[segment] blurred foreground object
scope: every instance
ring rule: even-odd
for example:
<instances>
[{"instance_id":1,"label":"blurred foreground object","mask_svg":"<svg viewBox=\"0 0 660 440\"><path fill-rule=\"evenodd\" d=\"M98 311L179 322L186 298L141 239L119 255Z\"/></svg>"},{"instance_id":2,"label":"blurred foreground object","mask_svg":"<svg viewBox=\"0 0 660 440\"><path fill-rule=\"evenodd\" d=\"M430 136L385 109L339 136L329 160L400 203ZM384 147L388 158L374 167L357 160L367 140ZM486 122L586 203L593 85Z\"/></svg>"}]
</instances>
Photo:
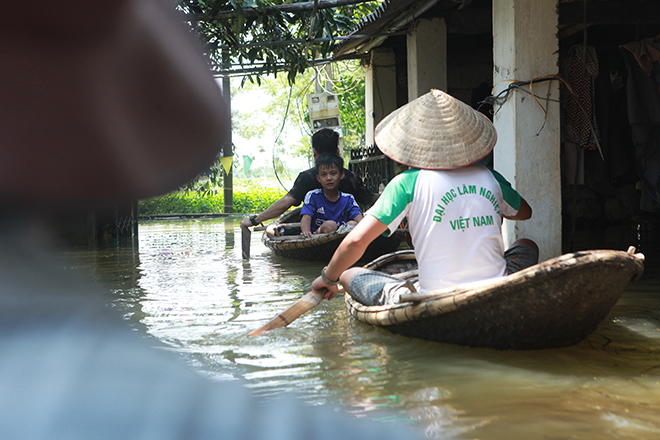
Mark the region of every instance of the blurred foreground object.
<instances>
[{"instance_id":1,"label":"blurred foreground object","mask_svg":"<svg viewBox=\"0 0 660 440\"><path fill-rule=\"evenodd\" d=\"M0 198L6 203L53 205L105 204L157 195L175 189L207 168L220 150L220 137L224 127L224 107L219 89L209 72L200 47L181 23L181 19L166 2L147 0L103 3L78 1L47 3L31 9L21 2L6 2L0 21L0 56L3 60L0 79Z\"/></svg>"},{"instance_id":2,"label":"blurred foreground object","mask_svg":"<svg viewBox=\"0 0 660 440\"><path fill-rule=\"evenodd\" d=\"M110 305L114 299L66 268L50 243L51 231L40 222L66 210L120 203L172 191L208 167L220 149L220 136L225 129L221 96L196 43L166 0L139 0L107 2L76 1L45 3L35 8L23 2L5 2L0 21L0 55L4 63L0 75L0 207L0 432L3 439L111 439L251 439L410 438L410 433L334 413L332 409L306 406L290 395L267 402L258 401L239 381L213 382L187 367L174 352L152 347L155 342L131 328Z\"/></svg>"}]
</instances>

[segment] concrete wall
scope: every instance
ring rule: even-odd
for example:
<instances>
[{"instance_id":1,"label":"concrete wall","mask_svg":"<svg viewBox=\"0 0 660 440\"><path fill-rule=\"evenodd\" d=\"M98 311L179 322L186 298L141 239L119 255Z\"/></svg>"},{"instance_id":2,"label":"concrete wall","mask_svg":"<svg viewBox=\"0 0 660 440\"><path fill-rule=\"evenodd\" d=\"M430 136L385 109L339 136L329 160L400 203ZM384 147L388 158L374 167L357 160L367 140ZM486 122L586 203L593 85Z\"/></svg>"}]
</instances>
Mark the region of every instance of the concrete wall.
<instances>
[{"instance_id":1,"label":"concrete wall","mask_svg":"<svg viewBox=\"0 0 660 440\"><path fill-rule=\"evenodd\" d=\"M488 63L480 62L465 64L461 63L457 64L450 58L448 62L447 92L454 97L470 105L474 89L479 87L483 83L490 85L492 76L492 63L489 57ZM475 59L475 61L481 61L481 59Z\"/></svg>"},{"instance_id":2,"label":"concrete wall","mask_svg":"<svg viewBox=\"0 0 660 440\"><path fill-rule=\"evenodd\" d=\"M447 91L447 61L446 26L444 18L434 18L432 19L422 19L417 21L407 37L408 85L408 97L410 101L428 92L433 88Z\"/></svg>"},{"instance_id":3,"label":"concrete wall","mask_svg":"<svg viewBox=\"0 0 660 440\"><path fill-rule=\"evenodd\" d=\"M365 137L367 146L374 145L374 131L375 127L384 117L397 108L396 95L396 63L394 51L390 48L379 48L371 51L371 56L369 65L365 68L365 81L366 133Z\"/></svg>"}]
</instances>

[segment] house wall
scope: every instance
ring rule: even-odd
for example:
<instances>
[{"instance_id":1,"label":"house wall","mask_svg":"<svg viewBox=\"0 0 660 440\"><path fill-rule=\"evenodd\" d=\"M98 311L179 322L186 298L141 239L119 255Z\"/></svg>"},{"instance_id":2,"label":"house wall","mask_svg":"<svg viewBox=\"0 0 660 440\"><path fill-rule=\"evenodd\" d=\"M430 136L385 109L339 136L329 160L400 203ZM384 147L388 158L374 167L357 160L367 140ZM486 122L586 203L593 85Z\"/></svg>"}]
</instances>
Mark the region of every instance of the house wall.
<instances>
[{"instance_id":1,"label":"house wall","mask_svg":"<svg viewBox=\"0 0 660 440\"><path fill-rule=\"evenodd\" d=\"M467 49L467 53L448 53L447 78L447 92L456 98L478 109L477 103L472 100L478 97L482 99L489 94L492 87L492 44L488 47L480 48L471 48ZM482 107L481 112L487 113ZM483 89L485 93L479 91Z\"/></svg>"},{"instance_id":2,"label":"house wall","mask_svg":"<svg viewBox=\"0 0 660 440\"><path fill-rule=\"evenodd\" d=\"M366 133L365 138L367 146L374 145L374 130L376 125L386 116L397 108L396 85L396 63L394 49L386 47L372 50L370 54L370 61L365 70L365 79Z\"/></svg>"},{"instance_id":3,"label":"house wall","mask_svg":"<svg viewBox=\"0 0 660 440\"><path fill-rule=\"evenodd\" d=\"M444 82L449 93L476 108L475 91L486 88L488 96L494 83L501 89L508 85L510 79L527 80L557 73L557 18L554 0L496 0L493 4L493 43L485 44L480 36L471 47L467 36L448 44L444 19L420 19L406 39L405 51L394 50L395 70L393 88L397 97L396 109L402 105L398 97L403 89L401 79L406 78L408 102L421 94L421 84L428 84L423 88L438 87ZM506 245L520 238L531 238L539 244L541 251L540 259L547 259L561 254L562 245L559 105L548 101L543 105L548 114L527 94L513 92L510 100L495 109L494 118L499 140L494 152L495 168L504 175L532 206L534 214L532 219L524 222L506 222L503 228ZM382 99L381 92L376 92L373 80L379 78L377 63L372 63L368 93L371 97L372 114L376 100ZM546 82L535 90L552 99L558 99L558 83ZM493 114L486 109L479 109L492 118ZM387 83L393 83L390 75ZM407 63L402 67L400 60ZM388 94L390 105L392 96Z\"/></svg>"},{"instance_id":4,"label":"house wall","mask_svg":"<svg viewBox=\"0 0 660 440\"><path fill-rule=\"evenodd\" d=\"M441 18L433 18L431 19L421 19L416 22L407 37L407 60L408 82L408 102L427 93L433 88L447 91L447 30L445 20Z\"/></svg>"},{"instance_id":5,"label":"house wall","mask_svg":"<svg viewBox=\"0 0 660 440\"><path fill-rule=\"evenodd\" d=\"M640 209L642 195L636 161L637 155L628 122L621 114L631 111L622 102L621 80L626 73L621 61L612 55L621 56L621 45L652 38L660 33L659 4L638 1L634 12L623 1L589 2L585 30L582 2L545 0L473 0L468 7L449 11L435 8L425 13L421 19L444 17L447 30L446 37L447 52L446 59L447 92L494 118L501 139L495 150L495 167L508 178L533 206L534 216L531 221L505 224L508 243L519 237L530 237L540 243L543 259L575 250L609 247L625 249L628 244L642 243L640 235L629 237L621 233L625 246L604 241L605 228L624 226L632 231L657 230L660 223L660 213ZM595 106L605 161L599 152L572 147L564 142L560 120L565 117L569 91L557 81L534 84L534 90L540 98L538 104L528 92L516 91L508 101L495 110L478 104L479 99L489 95L495 83L494 95L504 90L511 80L527 81L540 76L556 73L569 80L570 49L586 44L597 49L600 72L595 80L597 89L609 90L612 95ZM385 46L394 51L396 108L409 101L409 68L407 36L388 37L380 48ZM545 101L547 93L552 100L562 100L563 109L557 101Z\"/></svg>"}]
</instances>

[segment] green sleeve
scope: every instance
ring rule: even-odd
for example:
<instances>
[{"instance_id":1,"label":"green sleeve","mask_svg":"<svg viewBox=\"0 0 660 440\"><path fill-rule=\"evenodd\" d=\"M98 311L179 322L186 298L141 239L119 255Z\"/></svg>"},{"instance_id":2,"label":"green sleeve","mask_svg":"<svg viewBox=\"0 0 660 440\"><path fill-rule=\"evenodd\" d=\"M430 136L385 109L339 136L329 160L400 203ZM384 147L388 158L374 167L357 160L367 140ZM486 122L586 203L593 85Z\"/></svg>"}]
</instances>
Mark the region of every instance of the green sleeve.
<instances>
[{"instance_id":1,"label":"green sleeve","mask_svg":"<svg viewBox=\"0 0 660 440\"><path fill-rule=\"evenodd\" d=\"M504 202L506 203L517 212L520 208L521 202L521 196L502 175L493 169L489 167L487 167L491 172L499 184L502 192Z\"/></svg>"},{"instance_id":2,"label":"green sleeve","mask_svg":"<svg viewBox=\"0 0 660 440\"><path fill-rule=\"evenodd\" d=\"M413 199L415 185L420 169L410 169L398 175L388 183L382 194L368 213L384 223L390 229L398 227L399 217Z\"/></svg>"}]
</instances>

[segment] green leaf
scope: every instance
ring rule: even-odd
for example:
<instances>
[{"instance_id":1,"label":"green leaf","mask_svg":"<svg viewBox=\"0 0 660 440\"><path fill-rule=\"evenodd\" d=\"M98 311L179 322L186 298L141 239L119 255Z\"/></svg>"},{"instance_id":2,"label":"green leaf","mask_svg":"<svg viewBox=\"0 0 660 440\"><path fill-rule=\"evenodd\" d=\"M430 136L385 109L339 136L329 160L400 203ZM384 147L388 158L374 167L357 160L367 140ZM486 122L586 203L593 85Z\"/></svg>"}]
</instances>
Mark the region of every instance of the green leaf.
<instances>
[{"instance_id":1,"label":"green leaf","mask_svg":"<svg viewBox=\"0 0 660 440\"><path fill-rule=\"evenodd\" d=\"M229 47L229 57L232 64L239 64L243 62L253 63L268 60L254 77L286 71L289 82L294 82L296 77L303 74L310 65L313 49L318 51L320 56L327 56L332 52L333 42L316 43L309 45L310 52L306 53L307 44L293 44L289 46L261 46L247 48L239 46L248 43L303 39L307 38L309 29L306 25L310 20L311 12L271 14L266 7L293 3L289 0L179 0L179 6L185 13L196 14L208 14L231 10L235 11L237 18L203 22L199 22L195 28L207 44L208 55L215 67L222 63L222 46ZM361 18L372 11L380 2L371 2L365 4L346 6L339 8L319 10L312 35L316 37L348 34ZM245 16L246 9L254 7L257 12L257 17Z\"/></svg>"}]
</instances>

